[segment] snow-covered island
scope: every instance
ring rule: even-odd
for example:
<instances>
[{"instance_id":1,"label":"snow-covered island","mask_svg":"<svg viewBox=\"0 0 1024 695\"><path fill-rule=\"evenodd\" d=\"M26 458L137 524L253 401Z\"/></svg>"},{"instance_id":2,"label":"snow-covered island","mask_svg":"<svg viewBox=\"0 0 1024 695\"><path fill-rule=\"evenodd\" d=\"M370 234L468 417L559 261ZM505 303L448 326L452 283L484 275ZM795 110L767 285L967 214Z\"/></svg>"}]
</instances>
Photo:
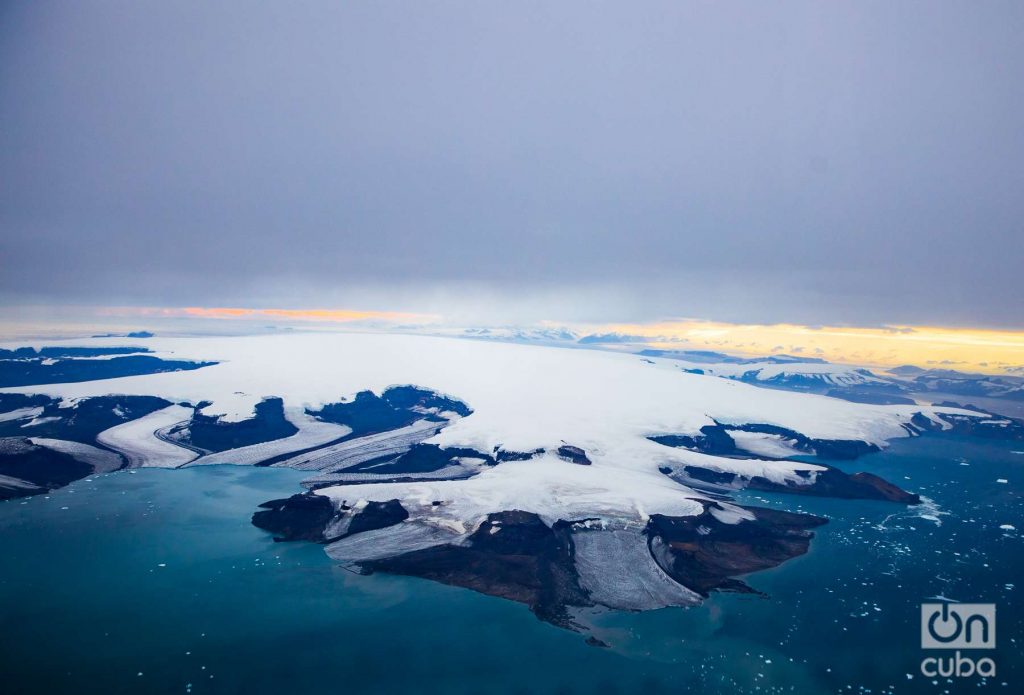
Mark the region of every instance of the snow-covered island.
<instances>
[{"instance_id":1,"label":"snow-covered island","mask_svg":"<svg viewBox=\"0 0 1024 695\"><path fill-rule=\"evenodd\" d=\"M0 390L0 498L41 493L87 475L127 467L179 467L218 464L289 467L308 472L305 492L267 502L252 521L281 539L321 542L331 557L352 568L420 576L523 602L544 620L576 628L579 609L597 607L638 610L696 603L712 589L749 590L738 577L806 552L819 517L740 506L728 496L739 488L916 503L919 497L867 472L849 474L827 464L829 459L851 459L886 446L887 441L931 430L962 428L1021 438L1020 423L972 410L911 404L874 405L766 388L683 369L675 359L610 352L408 335L320 333L221 338L151 338L146 340L147 373L64 383L23 384ZM99 338L47 346L66 359L70 347L102 351L123 348L123 338ZM87 374L86 365L63 364L66 373Z\"/></svg>"}]
</instances>

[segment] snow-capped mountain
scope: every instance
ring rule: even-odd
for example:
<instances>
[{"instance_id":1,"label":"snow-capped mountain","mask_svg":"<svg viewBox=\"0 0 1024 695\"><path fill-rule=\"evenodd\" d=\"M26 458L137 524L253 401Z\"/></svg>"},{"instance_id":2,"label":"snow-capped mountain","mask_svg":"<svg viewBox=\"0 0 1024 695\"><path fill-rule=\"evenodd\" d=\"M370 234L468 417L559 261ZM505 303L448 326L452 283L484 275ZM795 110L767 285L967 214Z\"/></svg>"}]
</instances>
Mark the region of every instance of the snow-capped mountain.
<instances>
[{"instance_id":1,"label":"snow-capped mountain","mask_svg":"<svg viewBox=\"0 0 1024 695\"><path fill-rule=\"evenodd\" d=\"M638 352L641 356L660 357L678 360L685 362L703 364L734 364L738 365L779 364L826 364L825 360L818 358L813 358L793 355L781 354L749 358L740 357L716 351L706 350L675 350L653 349L648 348Z\"/></svg>"},{"instance_id":2,"label":"snow-capped mountain","mask_svg":"<svg viewBox=\"0 0 1024 695\"><path fill-rule=\"evenodd\" d=\"M677 361L681 369L691 373L708 375L742 382L762 387L820 394L856 402L883 404L914 404L914 400L908 397L910 389L902 380L873 372L863 367L828 363L821 359L784 355L751 359L728 356L721 353L695 351L669 352L646 350L638 354L651 356L664 355Z\"/></svg>"},{"instance_id":3,"label":"snow-capped mountain","mask_svg":"<svg viewBox=\"0 0 1024 695\"><path fill-rule=\"evenodd\" d=\"M943 369L930 369L909 373L911 385L914 389L924 392L934 392L962 396L977 396L989 398L1016 400L1024 400L1024 377L1012 375L997 375L975 374ZM900 375L907 376L907 372L904 368Z\"/></svg>"},{"instance_id":4,"label":"snow-capped mountain","mask_svg":"<svg viewBox=\"0 0 1024 695\"><path fill-rule=\"evenodd\" d=\"M820 362L796 362L754 361L731 364L710 364L694 367L704 373L738 380L748 383L758 383L796 388L831 387L844 387L874 385L891 385L892 380L879 377L866 368Z\"/></svg>"}]
</instances>

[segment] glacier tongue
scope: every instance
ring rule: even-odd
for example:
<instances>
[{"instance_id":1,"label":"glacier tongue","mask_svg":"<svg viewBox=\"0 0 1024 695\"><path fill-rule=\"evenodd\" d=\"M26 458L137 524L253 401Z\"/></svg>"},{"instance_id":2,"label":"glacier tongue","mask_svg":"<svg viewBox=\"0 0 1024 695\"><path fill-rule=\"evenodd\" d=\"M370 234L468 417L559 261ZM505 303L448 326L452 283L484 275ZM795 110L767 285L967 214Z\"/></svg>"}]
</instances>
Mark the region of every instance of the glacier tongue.
<instances>
[{"instance_id":1,"label":"glacier tongue","mask_svg":"<svg viewBox=\"0 0 1024 695\"><path fill-rule=\"evenodd\" d=\"M411 521L397 525L356 534L328 544L325 549L331 558L345 565L358 565L366 562L388 558L432 547L451 544L458 544L466 535L441 527L421 522Z\"/></svg>"},{"instance_id":2,"label":"glacier tongue","mask_svg":"<svg viewBox=\"0 0 1024 695\"><path fill-rule=\"evenodd\" d=\"M285 417L300 430L292 436L267 442L231 449L223 452L207 454L192 461L189 465L229 464L236 465L254 465L270 459L296 451L321 446L345 436L352 429L339 425L320 421L309 415L301 408L292 407L285 410Z\"/></svg>"},{"instance_id":3,"label":"glacier tongue","mask_svg":"<svg viewBox=\"0 0 1024 695\"><path fill-rule=\"evenodd\" d=\"M588 591L591 601L609 608L623 610L649 610L670 606L685 606L700 603L700 595L677 583L663 571L653 558L641 527L609 529L574 529L575 562L581 586Z\"/></svg>"},{"instance_id":4,"label":"glacier tongue","mask_svg":"<svg viewBox=\"0 0 1024 695\"><path fill-rule=\"evenodd\" d=\"M156 467L171 468L186 464L198 456L195 452L162 439L158 436L158 432L190 419L192 413L191 409L178 405L172 405L142 417L111 428L100 433L96 439L99 443L123 454L129 460L129 467Z\"/></svg>"}]
</instances>

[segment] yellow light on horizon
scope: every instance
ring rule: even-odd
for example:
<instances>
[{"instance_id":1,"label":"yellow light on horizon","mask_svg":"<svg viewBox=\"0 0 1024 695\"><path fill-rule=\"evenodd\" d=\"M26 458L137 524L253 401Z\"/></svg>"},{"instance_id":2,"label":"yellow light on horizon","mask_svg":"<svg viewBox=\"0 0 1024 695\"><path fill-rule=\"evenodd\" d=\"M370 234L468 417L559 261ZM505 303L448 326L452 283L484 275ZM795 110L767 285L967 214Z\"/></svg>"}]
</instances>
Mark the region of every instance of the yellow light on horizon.
<instances>
[{"instance_id":1,"label":"yellow light on horizon","mask_svg":"<svg viewBox=\"0 0 1024 695\"><path fill-rule=\"evenodd\" d=\"M733 324L700 320L684 319L646 324L612 324L590 327L594 332L613 332L643 337L648 344L661 349L703 349L724 351L750 356L790 353L844 363L886 367L910 364L926 367L942 367L993 373L1024 366L1024 332L937 326L841 327L828 326L816 327L793 324Z\"/></svg>"}]
</instances>

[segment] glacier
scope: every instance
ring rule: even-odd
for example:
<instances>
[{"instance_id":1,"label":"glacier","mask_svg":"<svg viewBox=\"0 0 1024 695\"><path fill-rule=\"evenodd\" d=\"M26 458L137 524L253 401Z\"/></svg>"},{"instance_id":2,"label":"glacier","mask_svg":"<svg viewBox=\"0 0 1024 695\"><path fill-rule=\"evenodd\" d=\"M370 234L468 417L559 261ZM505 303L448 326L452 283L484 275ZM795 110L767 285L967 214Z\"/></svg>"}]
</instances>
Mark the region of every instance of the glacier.
<instances>
[{"instance_id":1,"label":"glacier","mask_svg":"<svg viewBox=\"0 0 1024 695\"><path fill-rule=\"evenodd\" d=\"M310 472L305 493L267 504L253 521L283 538L320 540L330 556L362 570L414 574L525 602L545 619L573 628L570 608L592 606L635 610L694 603L711 588L743 588L726 567L760 569L806 551L812 528L825 521L737 506L722 495L741 486L910 501L917 498L867 473L849 476L826 465L789 459L840 442L881 449L890 440L991 416L980 411L912 404L876 405L771 389L682 369L678 360L614 352L404 334L323 332L231 337L155 337L146 341L152 358L204 363L201 369L2 389L0 393L45 395L71 410L95 398L142 395L165 405L101 431L94 440L62 445L52 432L38 443L106 471L118 454L128 467L222 464L287 466ZM277 398L292 435L217 452L198 449L186 441L191 418L215 418L213 427L254 426L258 404ZM375 426L343 420L363 405L385 408L391 424ZM116 337L46 343L48 347L114 348ZM6 415L11 423L40 413L22 407ZM31 490L32 482L11 479L5 487ZM732 547L736 557L723 563L719 547ZM725 437L728 451L714 449Z\"/></svg>"}]
</instances>

